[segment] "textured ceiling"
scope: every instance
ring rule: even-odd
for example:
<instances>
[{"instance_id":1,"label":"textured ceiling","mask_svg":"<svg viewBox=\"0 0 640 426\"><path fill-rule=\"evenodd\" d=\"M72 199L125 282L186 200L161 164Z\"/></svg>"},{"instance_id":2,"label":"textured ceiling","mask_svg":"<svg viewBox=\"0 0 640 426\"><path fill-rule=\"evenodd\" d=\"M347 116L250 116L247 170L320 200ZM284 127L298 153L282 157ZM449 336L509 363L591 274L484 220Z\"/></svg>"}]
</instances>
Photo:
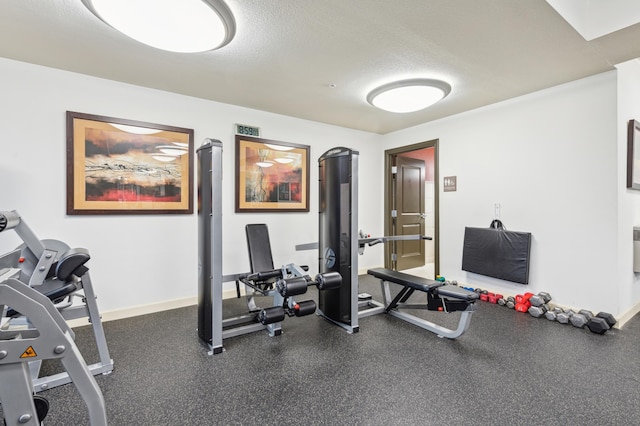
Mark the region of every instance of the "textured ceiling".
<instances>
[{"instance_id":1,"label":"textured ceiling","mask_svg":"<svg viewBox=\"0 0 640 426\"><path fill-rule=\"evenodd\" d=\"M0 5L0 56L12 59L300 118L383 134L613 69L615 64L640 57L640 23L587 42L544 0L406 0L395 2L384 0L347 1L343 0L226 0L236 19L237 33L232 42L219 50L195 54L181 54L160 51L135 42L106 25L87 10L79 0L1 0ZM375 87L394 80L419 77L447 80L453 88L449 97L427 110L406 114L396 114L377 110L365 101L366 94Z\"/></svg>"}]
</instances>

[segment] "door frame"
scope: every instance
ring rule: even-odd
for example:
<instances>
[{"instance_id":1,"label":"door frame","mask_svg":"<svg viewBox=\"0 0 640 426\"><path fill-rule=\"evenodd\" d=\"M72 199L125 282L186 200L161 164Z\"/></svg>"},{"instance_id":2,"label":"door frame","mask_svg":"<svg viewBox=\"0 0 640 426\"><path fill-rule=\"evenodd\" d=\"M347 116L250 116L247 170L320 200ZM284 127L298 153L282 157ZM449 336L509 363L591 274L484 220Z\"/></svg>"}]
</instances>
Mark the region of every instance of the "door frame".
<instances>
[{"instance_id":1,"label":"door frame","mask_svg":"<svg viewBox=\"0 0 640 426\"><path fill-rule=\"evenodd\" d=\"M385 235L391 235L392 229L391 213L392 199L392 171L393 157L399 154L429 148L434 148L434 210L435 214L434 223L434 271L435 275L439 275L439 249L440 245L439 218L439 160L438 139L435 139L406 146L385 150L385 162L384 171L385 175L384 182L384 227ZM388 244L385 244L384 251L384 264L385 268L391 268L391 251Z\"/></svg>"}]
</instances>

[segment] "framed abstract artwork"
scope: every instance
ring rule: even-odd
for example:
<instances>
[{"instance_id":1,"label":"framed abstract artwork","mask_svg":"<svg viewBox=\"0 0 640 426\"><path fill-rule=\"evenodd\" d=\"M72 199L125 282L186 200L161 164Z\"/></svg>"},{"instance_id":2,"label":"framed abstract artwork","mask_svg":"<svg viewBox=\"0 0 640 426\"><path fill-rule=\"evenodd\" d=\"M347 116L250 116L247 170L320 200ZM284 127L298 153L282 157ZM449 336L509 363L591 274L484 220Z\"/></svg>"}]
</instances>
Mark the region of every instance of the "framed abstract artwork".
<instances>
[{"instance_id":1,"label":"framed abstract artwork","mask_svg":"<svg viewBox=\"0 0 640 426\"><path fill-rule=\"evenodd\" d=\"M305 145L256 138L247 136L237 135L235 149L236 165L236 212L309 212L309 161L310 147Z\"/></svg>"},{"instance_id":2,"label":"framed abstract artwork","mask_svg":"<svg viewBox=\"0 0 640 426\"><path fill-rule=\"evenodd\" d=\"M193 214L193 193L192 189L193 173L193 130L176 127L67 111L67 215L111 214Z\"/></svg>"}]
</instances>

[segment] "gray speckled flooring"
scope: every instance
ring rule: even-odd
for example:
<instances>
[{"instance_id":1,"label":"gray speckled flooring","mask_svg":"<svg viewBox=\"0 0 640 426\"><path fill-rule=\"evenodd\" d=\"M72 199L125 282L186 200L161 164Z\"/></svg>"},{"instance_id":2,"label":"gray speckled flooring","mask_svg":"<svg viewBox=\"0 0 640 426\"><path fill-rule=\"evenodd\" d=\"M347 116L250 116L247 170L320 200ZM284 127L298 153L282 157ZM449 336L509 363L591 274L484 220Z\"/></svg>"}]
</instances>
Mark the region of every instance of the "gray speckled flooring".
<instances>
[{"instance_id":1,"label":"gray speckled flooring","mask_svg":"<svg viewBox=\"0 0 640 426\"><path fill-rule=\"evenodd\" d=\"M602 336L482 302L466 334L455 340L446 340L386 314L360 319L361 332L351 335L317 316L285 319L282 336L272 337L260 332L225 340L225 353L210 357L196 334L196 307L191 307L104 323L115 370L111 375L96 377L105 398L110 425L428 425L557 425L640 425L640 317L636 317L621 330L614 330ZM42 393L52 404L46 425L88 425L87 412L73 385L65 385ZM88 362L97 361L88 326L76 330L76 341ZM429 318L453 327L459 314L425 313ZM361 291L379 295L377 279L361 277ZM243 308L243 299L225 301L225 315Z\"/></svg>"}]
</instances>

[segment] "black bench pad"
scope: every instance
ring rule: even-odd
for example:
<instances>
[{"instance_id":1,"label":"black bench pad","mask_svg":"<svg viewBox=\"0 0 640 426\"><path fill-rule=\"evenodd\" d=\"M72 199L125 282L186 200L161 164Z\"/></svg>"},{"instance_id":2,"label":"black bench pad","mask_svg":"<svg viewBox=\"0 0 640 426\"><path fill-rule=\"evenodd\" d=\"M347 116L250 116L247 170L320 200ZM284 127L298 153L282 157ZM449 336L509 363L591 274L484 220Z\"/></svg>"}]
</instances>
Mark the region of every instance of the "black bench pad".
<instances>
[{"instance_id":1,"label":"black bench pad","mask_svg":"<svg viewBox=\"0 0 640 426\"><path fill-rule=\"evenodd\" d=\"M424 292L429 292L444 285L444 283L437 281L416 276L384 268L374 268L367 271L368 274L380 279L412 288Z\"/></svg>"},{"instance_id":2,"label":"black bench pad","mask_svg":"<svg viewBox=\"0 0 640 426\"><path fill-rule=\"evenodd\" d=\"M479 294L454 285L443 285L445 286L438 287L435 291L436 294L443 297L453 298L467 301L472 302L479 299Z\"/></svg>"},{"instance_id":3,"label":"black bench pad","mask_svg":"<svg viewBox=\"0 0 640 426\"><path fill-rule=\"evenodd\" d=\"M374 268L367 270L368 274L380 279L415 289L421 291L434 294L443 297L447 297L472 302L479 299L479 294L453 285L446 285L442 282L415 276L401 272L395 271L385 268Z\"/></svg>"}]
</instances>

